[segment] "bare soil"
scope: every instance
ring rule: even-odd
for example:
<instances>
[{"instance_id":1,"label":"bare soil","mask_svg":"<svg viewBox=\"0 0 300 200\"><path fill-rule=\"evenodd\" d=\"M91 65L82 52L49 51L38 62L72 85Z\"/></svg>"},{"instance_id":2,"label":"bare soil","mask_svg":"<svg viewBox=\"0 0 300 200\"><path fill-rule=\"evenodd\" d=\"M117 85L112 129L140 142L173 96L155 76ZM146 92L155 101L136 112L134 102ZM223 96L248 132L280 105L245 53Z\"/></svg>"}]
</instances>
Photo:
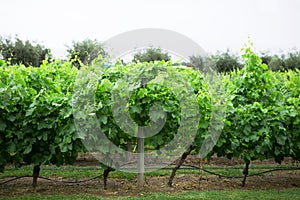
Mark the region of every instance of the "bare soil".
<instances>
[{"instance_id":1,"label":"bare soil","mask_svg":"<svg viewBox=\"0 0 300 200\"><path fill-rule=\"evenodd\" d=\"M32 194L37 195L47 195L60 194L64 195L85 194L104 197L125 196L141 196L147 193L160 192L168 192L170 193L191 190L196 191L219 190L228 190L243 189L247 190L270 189L280 190L290 188L300 188L300 170L294 171L277 171L266 174L262 176L257 176L247 177L246 186L242 188L241 186L242 178L220 178L214 175L188 174L181 175L176 175L173 182L173 187L167 187L168 176L146 177L146 182L145 186L141 188L137 187L136 180L131 180L116 178L108 178L108 190L103 190L103 179L98 179L84 183L68 184L59 182L55 182L41 179L38 180L38 185L34 190L32 187L32 178L24 178L13 181L6 184L0 185L0 197L7 196L11 196L28 195ZM209 165L226 166L239 164L243 164L243 162L236 160L230 160L217 158L213 158L210 162ZM88 165L99 164L99 162L88 160L80 160L76 161L76 165ZM200 163L193 156L189 156L186 163L195 165ZM268 164L273 164L272 160L261 162L255 163ZM294 162L288 159L284 162L289 163ZM3 181L10 179L8 178L0 180Z\"/></svg>"}]
</instances>

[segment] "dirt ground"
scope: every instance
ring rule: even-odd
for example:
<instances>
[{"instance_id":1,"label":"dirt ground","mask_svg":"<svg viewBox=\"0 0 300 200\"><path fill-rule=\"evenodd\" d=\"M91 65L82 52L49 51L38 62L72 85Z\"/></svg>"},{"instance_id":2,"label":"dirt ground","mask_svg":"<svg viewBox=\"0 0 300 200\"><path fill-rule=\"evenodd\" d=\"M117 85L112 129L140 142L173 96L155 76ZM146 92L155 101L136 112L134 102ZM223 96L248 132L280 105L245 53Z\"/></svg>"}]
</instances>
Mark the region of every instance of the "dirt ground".
<instances>
[{"instance_id":1,"label":"dirt ground","mask_svg":"<svg viewBox=\"0 0 300 200\"><path fill-rule=\"evenodd\" d=\"M98 179L83 183L69 184L39 179L37 188L33 189L31 185L32 181L32 178L24 178L13 181L6 184L0 185L0 196L14 196L32 194L46 195L61 194L71 195L78 194L87 194L95 196L109 197L120 196L126 196L131 195L136 196L145 195L146 193L159 192L178 192L190 190L197 191L218 190L251 189L271 189L280 190L290 188L300 188L300 170L293 171L277 171L266 174L262 176L256 176L248 177L244 188L241 187L242 178L220 178L214 175L206 175L192 174L176 175L172 187L167 187L168 176L148 177L146 175L146 185L142 188L138 188L137 185L136 180L132 180L111 178L108 179L108 190L103 190L103 179ZM229 165L242 164L237 160L229 161L225 159L214 159L208 164L213 165ZM79 160L76 165L93 165L92 161L86 161ZM194 158L190 157L186 163L193 164L197 163ZM265 161L261 164L269 164L274 161ZM292 162L291 160L287 160L284 162ZM9 178L0 180L3 181L8 180Z\"/></svg>"}]
</instances>

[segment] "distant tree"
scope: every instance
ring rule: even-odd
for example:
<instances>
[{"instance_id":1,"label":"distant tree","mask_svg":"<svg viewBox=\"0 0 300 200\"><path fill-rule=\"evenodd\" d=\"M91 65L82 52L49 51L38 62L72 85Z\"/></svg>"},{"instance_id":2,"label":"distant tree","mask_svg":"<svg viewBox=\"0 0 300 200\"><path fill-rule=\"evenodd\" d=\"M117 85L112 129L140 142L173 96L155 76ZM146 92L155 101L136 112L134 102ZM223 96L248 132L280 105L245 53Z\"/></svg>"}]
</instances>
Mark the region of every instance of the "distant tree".
<instances>
[{"instance_id":1,"label":"distant tree","mask_svg":"<svg viewBox=\"0 0 300 200\"><path fill-rule=\"evenodd\" d=\"M194 69L198 69L198 70L202 71L204 70L205 58L204 56L199 55L195 56L197 55L194 55L189 57L190 61L190 64L187 64L190 66L194 68Z\"/></svg>"},{"instance_id":2,"label":"distant tree","mask_svg":"<svg viewBox=\"0 0 300 200\"><path fill-rule=\"evenodd\" d=\"M149 48L143 53L139 52L134 55L133 62L138 62L136 61L142 62L159 61L161 60L168 61L171 59L171 56L168 55L168 53L164 53L160 48Z\"/></svg>"},{"instance_id":3,"label":"distant tree","mask_svg":"<svg viewBox=\"0 0 300 200\"><path fill-rule=\"evenodd\" d=\"M189 57L190 61L191 62L186 65L195 69L200 70L202 72L208 72L215 69L216 62L213 58L213 55L194 55Z\"/></svg>"},{"instance_id":4,"label":"distant tree","mask_svg":"<svg viewBox=\"0 0 300 200\"><path fill-rule=\"evenodd\" d=\"M268 66L270 70L275 71L284 71L285 69L285 65L283 56L279 57L278 55L273 55L268 63L266 63Z\"/></svg>"},{"instance_id":5,"label":"distant tree","mask_svg":"<svg viewBox=\"0 0 300 200\"><path fill-rule=\"evenodd\" d=\"M233 71L237 69L241 69L243 66L241 62L239 62L239 58L238 56L231 53L230 53L228 49L226 52L220 53L217 54L212 56L212 60L214 61L215 65L215 70L218 72L229 72Z\"/></svg>"},{"instance_id":6,"label":"distant tree","mask_svg":"<svg viewBox=\"0 0 300 200\"><path fill-rule=\"evenodd\" d=\"M17 37L13 39L9 38L4 38L0 37L0 51L3 57L3 58L6 62L10 62L12 64L17 64L21 63L25 65L26 66L32 66L37 67L41 65L42 61L48 58L51 58L51 53L50 49L44 47L43 45L32 42L28 40L24 41Z\"/></svg>"},{"instance_id":7,"label":"distant tree","mask_svg":"<svg viewBox=\"0 0 300 200\"><path fill-rule=\"evenodd\" d=\"M68 55L69 60L77 67L80 68L82 64L86 65L90 65L94 59L98 58L101 55L103 58L107 56L107 54L104 50L104 48L103 44L96 40L86 39L85 40L77 42L73 41L72 46L67 49Z\"/></svg>"},{"instance_id":8,"label":"distant tree","mask_svg":"<svg viewBox=\"0 0 300 200\"><path fill-rule=\"evenodd\" d=\"M242 64L239 61L239 60L238 56L231 54L228 49L226 52L222 53L218 53L214 55L204 56L199 55L197 56L191 56L190 59L190 63L194 68L198 69L203 72L209 71L209 69L212 69L218 72L228 72L233 71L233 70L242 68Z\"/></svg>"},{"instance_id":9,"label":"distant tree","mask_svg":"<svg viewBox=\"0 0 300 200\"><path fill-rule=\"evenodd\" d=\"M260 59L261 59L263 64L269 65L270 61L271 61L272 57L268 52L261 52L261 54Z\"/></svg>"},{"instance_id":10,"label":"distant tree","mask_svg":"<svg viewBox=\"0 0 300 200\"><path fill-rule=\"evenodd\" d=\"M4 65L5 63L3 56L2 55L0 51L0 66Z\"/></svg>"},{"instance_id":11,"label":"distant tree","mask_svg":"<svg viewBox=\"0 0 300 200\"><path fill-rule=\"evenodd\" d=\"M293 70L298 69L299 71L300 67L300 51L296 51L294 52L289 52L285 58L284 59L284 66L285 70L291 70L289 69Z\"/></svg>"},{"instance_id":12,"label":"distant tree","mask_svg":"<svg viewBox=\"0 0 300 200\"><path fill-rule=\"evenodd\" d=\"M266 53L261 53L263 54L259 57L261 58L263 63L267 64L270 70L275 71L284 71L291 70L300 69L300 51L293 51L295 52L290 52L286 54L278 55L270 55Z\"/></svg>"}]
</instances>

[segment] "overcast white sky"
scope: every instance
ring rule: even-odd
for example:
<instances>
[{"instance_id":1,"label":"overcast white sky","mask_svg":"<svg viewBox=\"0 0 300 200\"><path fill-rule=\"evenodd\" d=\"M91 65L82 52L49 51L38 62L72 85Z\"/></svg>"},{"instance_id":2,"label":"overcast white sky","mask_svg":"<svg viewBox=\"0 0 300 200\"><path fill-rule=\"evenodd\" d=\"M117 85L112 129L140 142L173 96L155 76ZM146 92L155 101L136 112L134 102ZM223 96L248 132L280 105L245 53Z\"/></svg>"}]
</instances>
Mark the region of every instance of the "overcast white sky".
<instances>
[{"instance_id":1,"label":"overcast white sky","mask_svg":"<svg viewBox=\"0 0 300 200\"><path fill-rule=\"evenodd\" d=\"M224 51L228 48L237 53L250 36L257 49L261 51L269 50L273 52L295 48L300 49L300 0L294 0L147 0L55 0L0 0L0 36L18 35L22 39L35 40L50 48L56 57L66 56L66 45L70 45L73 40L78 41L88 38L103 41L123 32L141 28L160 28L172 30L183 34L197 42L205 51L213 53L218 50Z\"/></svg>"}]
</instances>

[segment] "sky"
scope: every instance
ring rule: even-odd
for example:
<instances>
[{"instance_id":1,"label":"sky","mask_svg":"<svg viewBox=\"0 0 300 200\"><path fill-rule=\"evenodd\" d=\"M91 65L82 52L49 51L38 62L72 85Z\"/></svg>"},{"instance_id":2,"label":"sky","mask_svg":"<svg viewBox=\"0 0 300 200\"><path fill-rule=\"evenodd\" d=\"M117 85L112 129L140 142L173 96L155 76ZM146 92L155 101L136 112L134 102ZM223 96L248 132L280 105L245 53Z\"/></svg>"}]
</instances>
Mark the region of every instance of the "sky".
<instances>
[{"instance_id":1,"label":"sky","mask_svg":"<svg viewBox=\"0 0 300 200\"><path fill-rule=\"evenodd\" d=\"M65 57L67 47L72 45L72 41L81 41L88 38L103 42L114 36L124 32L142 28L160 28L175 31L188 37L193 40L209 53L230 50L235 53L239 52L249 37L258 51L267 51L274 53L296 49L300 49L300 0L294 0L122 0L26 0L0 0L0 36L5 37L17 35L24 40L36 41L51 49L53 55L58 58Z\"/></svg>"}]
</instances>

